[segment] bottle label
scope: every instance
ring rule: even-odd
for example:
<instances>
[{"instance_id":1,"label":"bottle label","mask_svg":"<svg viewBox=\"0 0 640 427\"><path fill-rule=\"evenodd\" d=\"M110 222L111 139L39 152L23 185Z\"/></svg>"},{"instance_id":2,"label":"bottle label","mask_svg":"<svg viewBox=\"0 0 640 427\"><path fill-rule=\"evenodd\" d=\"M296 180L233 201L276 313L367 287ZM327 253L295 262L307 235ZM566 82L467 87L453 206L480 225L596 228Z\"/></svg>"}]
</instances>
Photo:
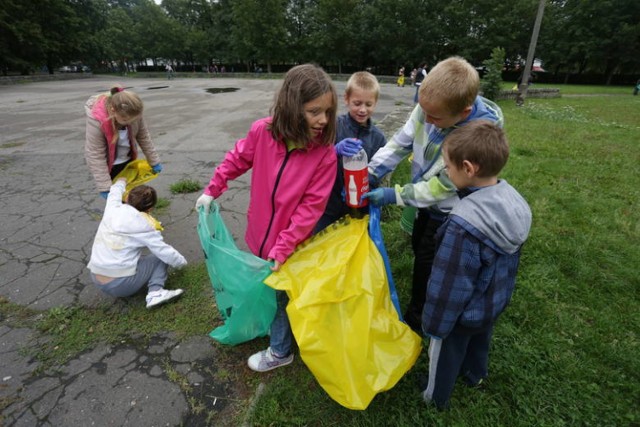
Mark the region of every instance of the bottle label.
<instances>
[{"instance_id":1,"label":"bottle label","mask_svg":"<svg viewBox=\"0 0 640 427\"><path fill-rule=\"evenodd\" d=\"M344 178L346 194L346 204L350 207L357 208L367 206L368 202L368 199L361 200L362 196L369 191L368 174L367 168L357 170L344 170Z\"/></svg>"}]
</instances>

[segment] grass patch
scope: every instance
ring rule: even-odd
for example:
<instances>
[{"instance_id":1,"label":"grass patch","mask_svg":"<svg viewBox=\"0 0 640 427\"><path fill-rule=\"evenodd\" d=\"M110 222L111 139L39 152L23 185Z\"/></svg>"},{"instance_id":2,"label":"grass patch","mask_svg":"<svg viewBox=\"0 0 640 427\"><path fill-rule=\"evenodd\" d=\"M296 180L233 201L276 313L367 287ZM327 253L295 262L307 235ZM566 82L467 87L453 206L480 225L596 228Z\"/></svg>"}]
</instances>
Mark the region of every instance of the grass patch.
<instances>
[{"instance_id":1,"label":"grass patch","mask_svg":"<svg viewBox=\"0 0 640 427\"><path fill-rule=\"evenodd\" d=\"M53 366L61 365L82 352L91 349L98 343L114 344L130 341L135 334L135 341L147 340L158 333L168 331L176 333L180 338L198 335L207 335L214 325L220 323L205 266L201 264L196 266L189 266L171 273L167 283L167 289L182 287L185 291L178 302L165 305L160 309L150 310L146 309L144 292L130 298L116 300L94 308L76 306L64 307L56 307L41 313L33 312L9 303L5 300L0 300L0 315L13 325L33 328L47 335L48 339L35 356L40 363L39 373Z\"/></svg>"},{"instance_id":2,"label":"grass patch","mask_svg":"<svg viewBox=\"0 0 640 427\"><path fill-rule=\"evenodd\" d=\"M198 192L202 189L202 185L198 182L194 180L188 179L183 179L178 181L170 186L170 190L172 194L178 194Z\"/></svg>"},{"instance_id":3,"label":"grass patch","mask_svg":"<svg viewBox=\"0 0 640 427\"><path fill-rule=\"evenodd\" d=\"M170 206L171 202L169 199L158 197L158 199L156 205L154 209L156 213L160 213L169 206Z\"/></svg>"}]
</instances>

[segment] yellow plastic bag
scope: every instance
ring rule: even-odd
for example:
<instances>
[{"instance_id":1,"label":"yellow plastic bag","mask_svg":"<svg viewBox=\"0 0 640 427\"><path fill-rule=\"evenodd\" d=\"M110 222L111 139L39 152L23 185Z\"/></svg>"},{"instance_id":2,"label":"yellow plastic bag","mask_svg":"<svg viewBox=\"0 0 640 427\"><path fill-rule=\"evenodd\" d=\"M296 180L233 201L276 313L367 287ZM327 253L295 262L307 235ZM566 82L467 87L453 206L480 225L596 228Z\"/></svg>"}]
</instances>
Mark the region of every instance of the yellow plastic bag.
<instances>
[{"instance_id":1,"label":"yellow plastic bag","mask_svg":"<svg viewBox=\"0 0 640 427\"><path fill-rule=\"evenodd\" d=\"M399 319L398 311L392 300L385 264L380 252L367 232L368 216L363 219L344 218L302 244L277 273L270 275L264 282L273 288L286 291L290 299L287 310L292 330L300 350L300 355L319 383L332 399L350 409L365 409L377 393L392 388L414 364L421 350L421 338Z\"/></svg>"},{"instance_id":2,"label":"yellow plastic bag","mask_svg":"<svg viewBox=\"0 0 640 427\"><path fill-rule=\"evenodd\" d=\"M127 178L127 183L125 192L123 195L123 200L131 189L135 187L143 184L156 178L159 174L154 173L148 161L144 159L140 159L129 162L125 167L113 180L114 184L119 178Z\"/></svg>"}]
</instances>

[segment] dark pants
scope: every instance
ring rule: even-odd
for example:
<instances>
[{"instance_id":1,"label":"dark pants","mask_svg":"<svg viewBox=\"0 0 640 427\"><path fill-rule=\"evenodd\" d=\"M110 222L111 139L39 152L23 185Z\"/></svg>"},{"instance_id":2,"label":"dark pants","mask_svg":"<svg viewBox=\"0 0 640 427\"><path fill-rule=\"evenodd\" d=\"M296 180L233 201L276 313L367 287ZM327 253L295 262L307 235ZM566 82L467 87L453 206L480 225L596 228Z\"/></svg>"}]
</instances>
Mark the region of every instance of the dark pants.
<instances>
[{"instance_id":1,"label":"dark pants","mask_svg":"<svg viewBox=\"0 0 640 427\"><path fill-rule=\"evenodd\" d=\"M423 399L428 402L432 401L438 408L443 409L447 407L458 376L462 375L467 385L471 386L478 385L482 379L486 378L488 374L488 358L493 326L476 333L459 332L455 330L443 340L430 339L429 348L429 375L427 388L423 392Z\"/></svg>"},{"instance_id":2,"label":"dark pants","mask_svg":"<svg viewBox=\"0 0 640 427\"><path fill-rule=\"evenodd\" d=\"M129 161L115 165L113 165L111 170L110 172L110 176L112 180L130 163L130 159Z\"/></svg>"},{"instance_id":3,"label":"dark pants","mask_svg":"<svg viewBox=\"0 0 640 427\"><path fill-rule=\"evenodd\" d=\"M424 210L419 211L414 223L412 235L412 246L414 254L414 262L411 298L409 305L404 315L406 323L414 330L420 333L422 321L422 313L426 298L426 292L436 251L436 243L435 236L438 229L443 223L443 219L434 217Z\"/></svg>"}]
</instances>

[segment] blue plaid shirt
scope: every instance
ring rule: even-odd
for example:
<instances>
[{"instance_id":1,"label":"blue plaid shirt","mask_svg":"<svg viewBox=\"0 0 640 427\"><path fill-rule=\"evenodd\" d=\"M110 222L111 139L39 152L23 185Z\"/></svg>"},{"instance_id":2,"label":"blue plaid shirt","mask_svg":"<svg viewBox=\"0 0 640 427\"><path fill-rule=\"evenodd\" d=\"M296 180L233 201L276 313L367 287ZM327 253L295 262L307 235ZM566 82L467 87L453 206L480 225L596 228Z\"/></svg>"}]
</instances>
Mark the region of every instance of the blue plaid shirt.
<instances>
[{"instance_id":1,"label":"blue plaid shirt","mask_svg":"<svg viewBox=\"0 0 640 427\"><path fill-rule=\"evenodd\" d=\"M510 254L503 251L473 226L460 217L451 214L438 231L436 238L439 244L432 268L422 320L424 333L434 338L446 338L455 327L460 327L477 330L490 326L508 305L514 289L521 251Z\"/></svg>"}]
</instances>

